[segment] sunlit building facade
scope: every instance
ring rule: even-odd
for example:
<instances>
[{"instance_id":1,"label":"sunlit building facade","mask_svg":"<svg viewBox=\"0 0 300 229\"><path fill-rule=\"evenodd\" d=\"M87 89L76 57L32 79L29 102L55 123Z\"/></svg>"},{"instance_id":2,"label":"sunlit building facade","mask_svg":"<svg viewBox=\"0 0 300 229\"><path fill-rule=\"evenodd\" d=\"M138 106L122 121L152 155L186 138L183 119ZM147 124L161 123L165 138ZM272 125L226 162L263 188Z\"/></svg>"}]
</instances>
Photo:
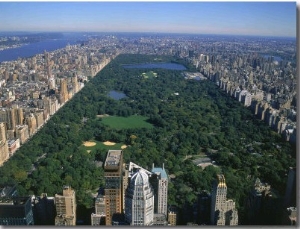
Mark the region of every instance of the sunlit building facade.
<instances>
[{"instance_id":1,"label":"sunlit building facade","mask_svg":"<svg viewBox=\"0 0 300 229\"><path fill-rule=\"evenodd\" d=\"M149 178L146 172L140 169L131 177L130 183L127 189L125 199L125 219L130 225L139 226L148 226L153 225L154 213L154 196L152 188L149 182Z\"/></svg>"},{"instance_id":2,"label":"sunlit building facade","mask_svg":"<svg viewBox=\"0 0 300 229\"><path fill-rule=\"evenodd\" d=\"M218 180L215 184L212 192L211 211L211 224L220 226L227 225L238 225L238 213L235 207L235 202L232 200L227 200L226 195L227 197L227 188L224 175L218 175Z\"/></svg>"}]
</instances>

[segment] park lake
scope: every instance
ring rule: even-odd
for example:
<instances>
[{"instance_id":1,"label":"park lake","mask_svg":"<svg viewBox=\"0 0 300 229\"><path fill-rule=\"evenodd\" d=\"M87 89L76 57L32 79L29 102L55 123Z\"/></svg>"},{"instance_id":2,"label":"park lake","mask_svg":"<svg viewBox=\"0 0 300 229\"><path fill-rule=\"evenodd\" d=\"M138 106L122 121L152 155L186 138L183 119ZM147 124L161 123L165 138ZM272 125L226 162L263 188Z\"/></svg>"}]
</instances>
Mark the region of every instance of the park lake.
<instances>
[{"instance_id":1,"label":"park lake","mask_svg":"<svg viewBox=\"0 0 300 229\"><path fill-rule=\"evenodd\" d=\"M111 90L110 92L109 90L108 96L116 100L119 100L126 97L126 95L124 93L113 90Z\"/></svg>"}]
</instances>

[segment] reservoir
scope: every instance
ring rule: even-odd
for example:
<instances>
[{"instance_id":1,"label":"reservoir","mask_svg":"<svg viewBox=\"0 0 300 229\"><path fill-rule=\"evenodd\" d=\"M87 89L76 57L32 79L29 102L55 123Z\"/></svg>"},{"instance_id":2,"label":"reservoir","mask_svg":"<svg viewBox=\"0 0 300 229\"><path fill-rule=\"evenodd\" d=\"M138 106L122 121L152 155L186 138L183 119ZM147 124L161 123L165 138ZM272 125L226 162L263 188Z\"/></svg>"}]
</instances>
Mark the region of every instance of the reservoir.
<instances>
[{"instance_id":1,"label":"reservoir","mask_svg":"<svg viewBox=\"0 0 300 229\"><path fill-rule=\"evenodd\" d=\"M150 69L157 68L171 70L186 70L186 69L183 65L174 63L146 63L142 64L127 64L123 65L124 68L133 69L131 68L142 69Z\"/></svg>"},{"instance_id":2,"label":"reservoir","mask_svg":"<svg viewBox=\"0 0 300 229\"><path fill-rule=\"evenodd\" d=\"M112 92L111 90L108 94L108 96L116 100L119 100L126 97L126 95L124 93L112 90Z\"/></svg>"}]
</instances>

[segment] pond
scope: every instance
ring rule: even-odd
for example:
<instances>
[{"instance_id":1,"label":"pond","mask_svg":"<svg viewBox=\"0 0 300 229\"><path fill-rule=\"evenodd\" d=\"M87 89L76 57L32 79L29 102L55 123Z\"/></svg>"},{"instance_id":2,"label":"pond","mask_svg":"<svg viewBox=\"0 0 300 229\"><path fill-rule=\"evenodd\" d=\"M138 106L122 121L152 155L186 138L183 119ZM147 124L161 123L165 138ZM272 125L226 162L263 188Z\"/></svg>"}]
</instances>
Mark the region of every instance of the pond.
<instances>
[{"instance_id":1,"label":"pond","mask_svg":"<svg viewBox=\"0 0 300 229\"><path fill-rule=\"evenodd\" d=\"M124 93L113 90L111 90L108 94L108 96L116 100L119 100L126 97L126 95Z\"/></svg>"}]
</instances>

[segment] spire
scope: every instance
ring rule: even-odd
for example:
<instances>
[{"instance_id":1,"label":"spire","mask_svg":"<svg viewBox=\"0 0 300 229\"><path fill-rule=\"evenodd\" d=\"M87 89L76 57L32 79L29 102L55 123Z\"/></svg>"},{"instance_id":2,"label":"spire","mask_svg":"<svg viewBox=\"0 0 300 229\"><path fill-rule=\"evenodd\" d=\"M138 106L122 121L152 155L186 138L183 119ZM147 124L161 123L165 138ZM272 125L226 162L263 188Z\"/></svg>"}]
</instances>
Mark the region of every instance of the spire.
<instances>
[{"instance_id":1,"label":"spire","mask_svg":"<svg viewBox=\"0 0 300 229\"><path fill-rule=\"evenodd\" d=\"M163 164L163 171L164 169L164 162Z\"/></svg>"},{"instance_id":2,"label":"spire","mask_svg":"<svg viewBox=\"0 0 300 229\"><path fill-rule=\"evenodd\" d=\"M154 162L152 168L153 170L154 168Z\"/></svg>"}]
</instances>

